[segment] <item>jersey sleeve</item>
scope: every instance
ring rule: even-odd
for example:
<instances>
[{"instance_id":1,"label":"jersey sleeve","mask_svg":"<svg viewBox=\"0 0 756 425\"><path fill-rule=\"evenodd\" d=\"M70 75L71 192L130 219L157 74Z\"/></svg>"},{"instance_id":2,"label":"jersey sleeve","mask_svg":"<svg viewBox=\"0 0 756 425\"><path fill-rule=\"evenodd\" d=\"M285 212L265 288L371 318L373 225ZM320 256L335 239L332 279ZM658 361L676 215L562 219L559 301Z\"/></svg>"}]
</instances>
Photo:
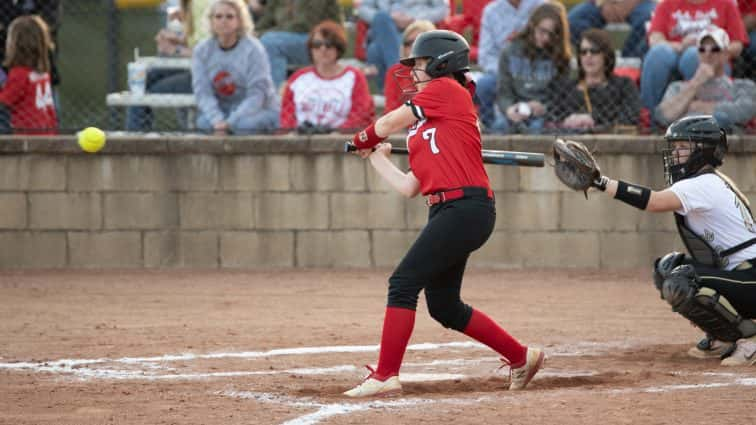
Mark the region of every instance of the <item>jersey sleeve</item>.
<instances>
[{"instance_id":1,"label":"jersey sleeve","mask_svg":"<svg viewBox=\"0 0 756 425\"><path fill-rule=\"evenodd\" d=\"M684 216L695 211L706 211L712 208L711 201L711 191L713 190L709 184L710 180L701 178L689 178L677 182L669 188L678 198L683 206L675 212Z\"/></svg>"}]
</instances>

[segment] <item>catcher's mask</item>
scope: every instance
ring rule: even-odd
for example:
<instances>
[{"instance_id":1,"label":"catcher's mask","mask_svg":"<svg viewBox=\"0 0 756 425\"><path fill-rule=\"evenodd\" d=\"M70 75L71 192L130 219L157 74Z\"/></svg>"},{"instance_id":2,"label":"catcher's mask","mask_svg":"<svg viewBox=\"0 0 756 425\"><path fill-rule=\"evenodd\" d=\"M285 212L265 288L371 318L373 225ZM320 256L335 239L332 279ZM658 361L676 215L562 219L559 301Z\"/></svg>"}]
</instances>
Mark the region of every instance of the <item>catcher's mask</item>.
<instances>
[{"instance_id":1,"label":"catcher's mask","mask_svg":"<svg viewBox=\"0 0 756 425\"><path fill-rule=\"evenodd\" d=\"M412 94L418 91L417 84L430 81L432 79L452 74L456 75L469 71L469 44L462 36L455 32L444 30L431 30L423 33L418 36L413 44L409 57L401 59L400 63L409 68L396 71L394 76L403 93ZM418 58L427 58L428 62L424 70L415 67ZM422 70L430 79L425 79Z\"/></svg>"},{"instance_id":2,"label":"catcher's mask","mask_svg":"<svg viewBox=\"0 0 756 425\"><path fill-rule=\"evenodd\" d=\"M715 118L709 115L702 115L682 118L676 121L669 126L664 137L667 142L667 148L663 150L663 160L666 182L671 185L678 181L695 175L706 165L717 167L721 165L728 148L725 130L720 127ZM687 144L688 152L687 159L681 156L682 144Z\"/></svg>"}]
</instances>

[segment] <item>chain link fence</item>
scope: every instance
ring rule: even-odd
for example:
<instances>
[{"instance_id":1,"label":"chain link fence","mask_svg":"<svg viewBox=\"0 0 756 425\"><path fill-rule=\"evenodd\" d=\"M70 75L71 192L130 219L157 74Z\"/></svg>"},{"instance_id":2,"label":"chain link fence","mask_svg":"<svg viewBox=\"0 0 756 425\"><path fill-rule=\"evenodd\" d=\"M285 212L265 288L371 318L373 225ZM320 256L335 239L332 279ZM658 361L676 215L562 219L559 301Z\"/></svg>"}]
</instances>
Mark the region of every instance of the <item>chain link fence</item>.
<instances>
[{"instance_id":1,"label":"chain link fence","mask_svg":"<svg viewBox=\"0 0 756 425\"><path fill-rule=\"evenodd\" d=\"M137 131L170 132L197 132L195 100L192 94L161 94L138 96L129 91L128 71L130 62L138 60L152 69L146 78L154 77L157 68L170 74L188 70L191 59L165 60L158 55L155 40L156 33L167 24L166 6L154 0L131 0L143 7L118 7L129 1L99 0L36 1L19 0L4 2L13 6L26 5L29 13L39 13L48 20L55 38L56 83L53 87L60 133L72 133L84 127L95 126L112 131L127 131L127 110L139 112L135 107L151 105L151 125L139 127ZM630 61L620 59L617 64L619 73L631 77L633 82L631 86L622 84L600 90L583 88L566 83L551 87L540 132L553 133L635 133L662 132L663 126L653 124L653 112L644 109L632 98L639 95L638 81L640 70L640 60ZM367 78L371 102L361 104L364 121L384 113L384 93L378 91L375 79ZM732 63L730 69L733 77L754 80L754 58L745 59L745 55ZM359 69L364 67L353 58L355 33L354 17L347 9L348 48L344 58ZM314 88L312 97L319 101L312 116L328 114L333 105L325 95ZM484 130L508 134L516 132L527 133L533 131L527 126L511 125L495 128L493 122ZM596 123L591 130L573 122L567 123L571 114L589 114ZM313 122L309 126L297 125L297 131L312 133L328 131L329 125ZM756 122L752 121L739 126L740 131L755 132ZM523 115L534 114L531 106L517 106ZM623 36L614 34L614 45L620 45ZM577 68L573 60L571 77L577 76ZM279 98L286 93L280 89L276 92ZM286 110L283 115L290 115L298 111ZM289 69L289 76L296 69Z\"/></svg>"}]
</instances>

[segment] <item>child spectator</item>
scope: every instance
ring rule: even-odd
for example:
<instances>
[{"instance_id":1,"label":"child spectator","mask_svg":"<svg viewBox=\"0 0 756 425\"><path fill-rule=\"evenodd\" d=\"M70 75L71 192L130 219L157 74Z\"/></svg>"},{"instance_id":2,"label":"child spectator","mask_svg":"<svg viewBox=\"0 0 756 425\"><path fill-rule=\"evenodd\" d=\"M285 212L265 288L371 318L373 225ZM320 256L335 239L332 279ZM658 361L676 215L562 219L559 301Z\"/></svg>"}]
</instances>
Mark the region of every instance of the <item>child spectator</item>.
<instances>
[{"instance_id":1,"label":"child spectator","mask_svg":"<svg viewBox=\"0 0 756 425\"><path fill-rule=\"evenodd\" d=\"M685 82L675 81L667 88L662 101L655 110L655 119L665 126L679 118L690 115L713 115L720 126L730 131L745 125L756 116L756 85L753 81L745 79L732 79L725 75L725 67L728 62L728 49L730 41L727 31L712 25L700 34L697 43L700 63L693 78Z\"/></svg>"},{"instance_id":2,"label":"child spectator","mask_svg":"<svg viewBox=\"0 0 756 425\"><path fill-rule=\"evenodd\" d=\"M728 49L729 58L734 58L740 55L744 44L748 41L739 12L733 0L662 0L655 9L648 32L650 48L643 61L641 73L641 98L643 106L652 112L661 100L666 88L677 70L684 80L690 79L696 71L698 64L698 57L696 51L696 42L700 33L711 24L727 30L731 42Z\"/></svg>"},{"instance_id":3,"label":"child spectator","mask_svg":"<svg viewBox=\"0 0 756 425\"><path fill-rule=\"evenodd\" d=\"M583 31L592 28L603 28L609 23L618 23L627 22L631 28L630 32L625 40L622 51L622 57L643 57L647 50L646 33L646 23L650 20L656 4L656 0L585 0L571 9L568 18L573 44L577 46L580 42Z\"/></svg>"},{"instance_id":4,"label":"child spectator","mask_svg":"<svg viewBox=\"0 0 756 425\"><path fill-rule=\"evenodd\" d=\"M382 92L386 74L389 67L398 62L400 49L402 31L410 24L418 19L425 19L435 23L443 20L449 13L449 0L362 0L357 10L359 18L370 24L367 46L367 62L376 68L378 90Z\"/></svg>"},{"instance_id":5,"label":"child spectator","mask_svg":"<svg viewBox=\"0 0 756 425\"><path fill-rule=\"evenodd\" d=\"M241 134L273 130L277 127L279 111L270 74L270 69L265 50L259 40L252 36L253 26L247 6L240 0L214 0L208 10L206 16L210 24L212 36L196 45L192 61L192 83L198 106L197 126L202 130L221 135L230 133Z\"/></svg>"},{"instance_id":6,"label":"child spectator","mask_svg":"<svg viewBox=\"0 0 756 425\"><path fill-rule=\"evenodd\" d=\"M539 133L544 125L549 87L555 78L566 78L569 72L569 65L571 54L569 33L564 6L556 1L543 4L534 10L525 28L502 53L499 64L499 78L496 102L498 107L498 115L492 130L496 132L520 132Z\"/></svg>"},{"instance_id":7,"label":"child spectator","mask_svg":"<svg viewBox=\"0 0 756 425\"><path fill-rule=\"evenodd\" d=\"M578 81L565 85L557 84L551 92L552 98L549 103L548 112L549 121L555 123L559 128L582 132L610 132L618 127L634 126L638 124L640 105L638 90L631 79L614 75L615 54L609 32L594 28L583 32L579 45L578 66Z\"/></svg>"},{"instance_id":8,"label":"child spectator","mask_svg":"<svg viewBox=\"0 0 756 425\"><path fill-rule=\"evenodd\" d=\"M494 105L496 94L496 86L498 78L498 67L501 53L511 40L527 23L531 12L547 0L495 0L485 6L482 16L481 23L480 43L478 55L478 62L484 74L476 80L477 86L476 92L480 102L479 109L480 121L487 127L492 126L494 121Z\"/></svg>"},{"instance_id":9,"label":"child spectator","mask_svg":"<svg viewBox=\"0 0 756 425\"><path fill-rule=\"evenodd\" d=\"M339 60L346 50L347 45L346 34L343 26L333 21L324 21L316 26L310 33L307 43L313 65L302 69L293 74L285 86L280 115L281 128L286 129L298 128L302 132L326 132L336 129L353 130L362 128L370 124L374 117L374 106L365 76L356 67L340 65Z\"/></svg>"},{"instance_id":10,"label":"child spectator","mask_svg":"<svg viewBox=\"0 0 756 425\"><path fill-rule=\"evenodd\" d=\"M50 66L50 51L53 47L46 22L36 15L27 15L16 18L10 25L6 42L6 55L3 65L9 69L6 82L0 90L0 105L5 111L5 119L0 120L0 128L6 133L12 131L16 133L55 134L58 124L51 87Z\"/></svg>"},{"instance_id":11,"label":"child spectator","mask_svg":"<svg viewBox=\"0 0 756 425\"><path fill-rule=\"evenodd\" d=\"M384 93L385 101L384 114L389 112L400 106L412 96L406 94L404 88L400 86L399 82L403 76L410 77L407 81L412 82L410 75L410 67L401 64L397 62L387 70L384 83ZM412 46L417 36L424 32L435 30L436 26L431 22L427 20L416 20L405 28L402 38L401 58L405 58L410 56ZM413 89L415 84L412 84Z\"/></svg>"},{"instance_id":12,"label":"child spectator","mask_svg":"<svg viewBox=\"0 0 756 425\"><path fill-rule=\"evenodd\" d=\"M295 0L268 0L265 6L264 12L260 18L256 27L262 35L260 39L267 52L271 70L273 83L277 90L286 81L288 65L306 65L310 63L310 52L307 44L309 31L319 23L326 20L342 22L342 15L340 3L336 0L311 0L307 1Z\"/></svg>"}]
</instances>

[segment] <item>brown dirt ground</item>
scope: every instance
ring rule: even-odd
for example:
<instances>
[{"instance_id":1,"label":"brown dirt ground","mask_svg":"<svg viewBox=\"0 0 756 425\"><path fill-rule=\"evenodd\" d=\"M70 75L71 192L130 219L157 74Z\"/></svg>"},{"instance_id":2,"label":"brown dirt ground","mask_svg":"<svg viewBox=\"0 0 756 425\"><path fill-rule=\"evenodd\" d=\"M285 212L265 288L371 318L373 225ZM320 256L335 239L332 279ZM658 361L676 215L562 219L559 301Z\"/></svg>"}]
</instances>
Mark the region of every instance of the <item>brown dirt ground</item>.
<instances>
[{"instance_id":1,"label":"brown dirt ground","mask_svg":"<svg viewBox=\"0 0 756 425\"><path fill-rule=\"evenodd\" d=\"M272 271L0 271L0 424L102 425L107 424L293 424L502 424L745 424L754 422L756 368L724 368L715 360L691 360L684 353L702 334L672 312L652 286L648 270L609 272L578 270L469 270L462 290L465 301L490 315L524 343L545 347L549 356L545 369L524 392L508 393L505 370L501 370L495 353L482 347L454 346L408 351L402 374L458 374L446 380L407 379L402 396L379 401L344 399L339 393L358 383L364 373L361 364L376 364L376 350L306 354L272 352L260 356L248 353L307 347L368 346L378 344L389 271L326 270ZM467 342L466 336L439 327L420 305L411 344ZM201 358L166 359L163 355L200 354ZM72 359L106 359L90 364L76 364ZM125 357L162 357L128 361ZM28 368L10 367L28 361ZM238 375L204 376L232 372Z\"/></svg>"}]
</instances>

